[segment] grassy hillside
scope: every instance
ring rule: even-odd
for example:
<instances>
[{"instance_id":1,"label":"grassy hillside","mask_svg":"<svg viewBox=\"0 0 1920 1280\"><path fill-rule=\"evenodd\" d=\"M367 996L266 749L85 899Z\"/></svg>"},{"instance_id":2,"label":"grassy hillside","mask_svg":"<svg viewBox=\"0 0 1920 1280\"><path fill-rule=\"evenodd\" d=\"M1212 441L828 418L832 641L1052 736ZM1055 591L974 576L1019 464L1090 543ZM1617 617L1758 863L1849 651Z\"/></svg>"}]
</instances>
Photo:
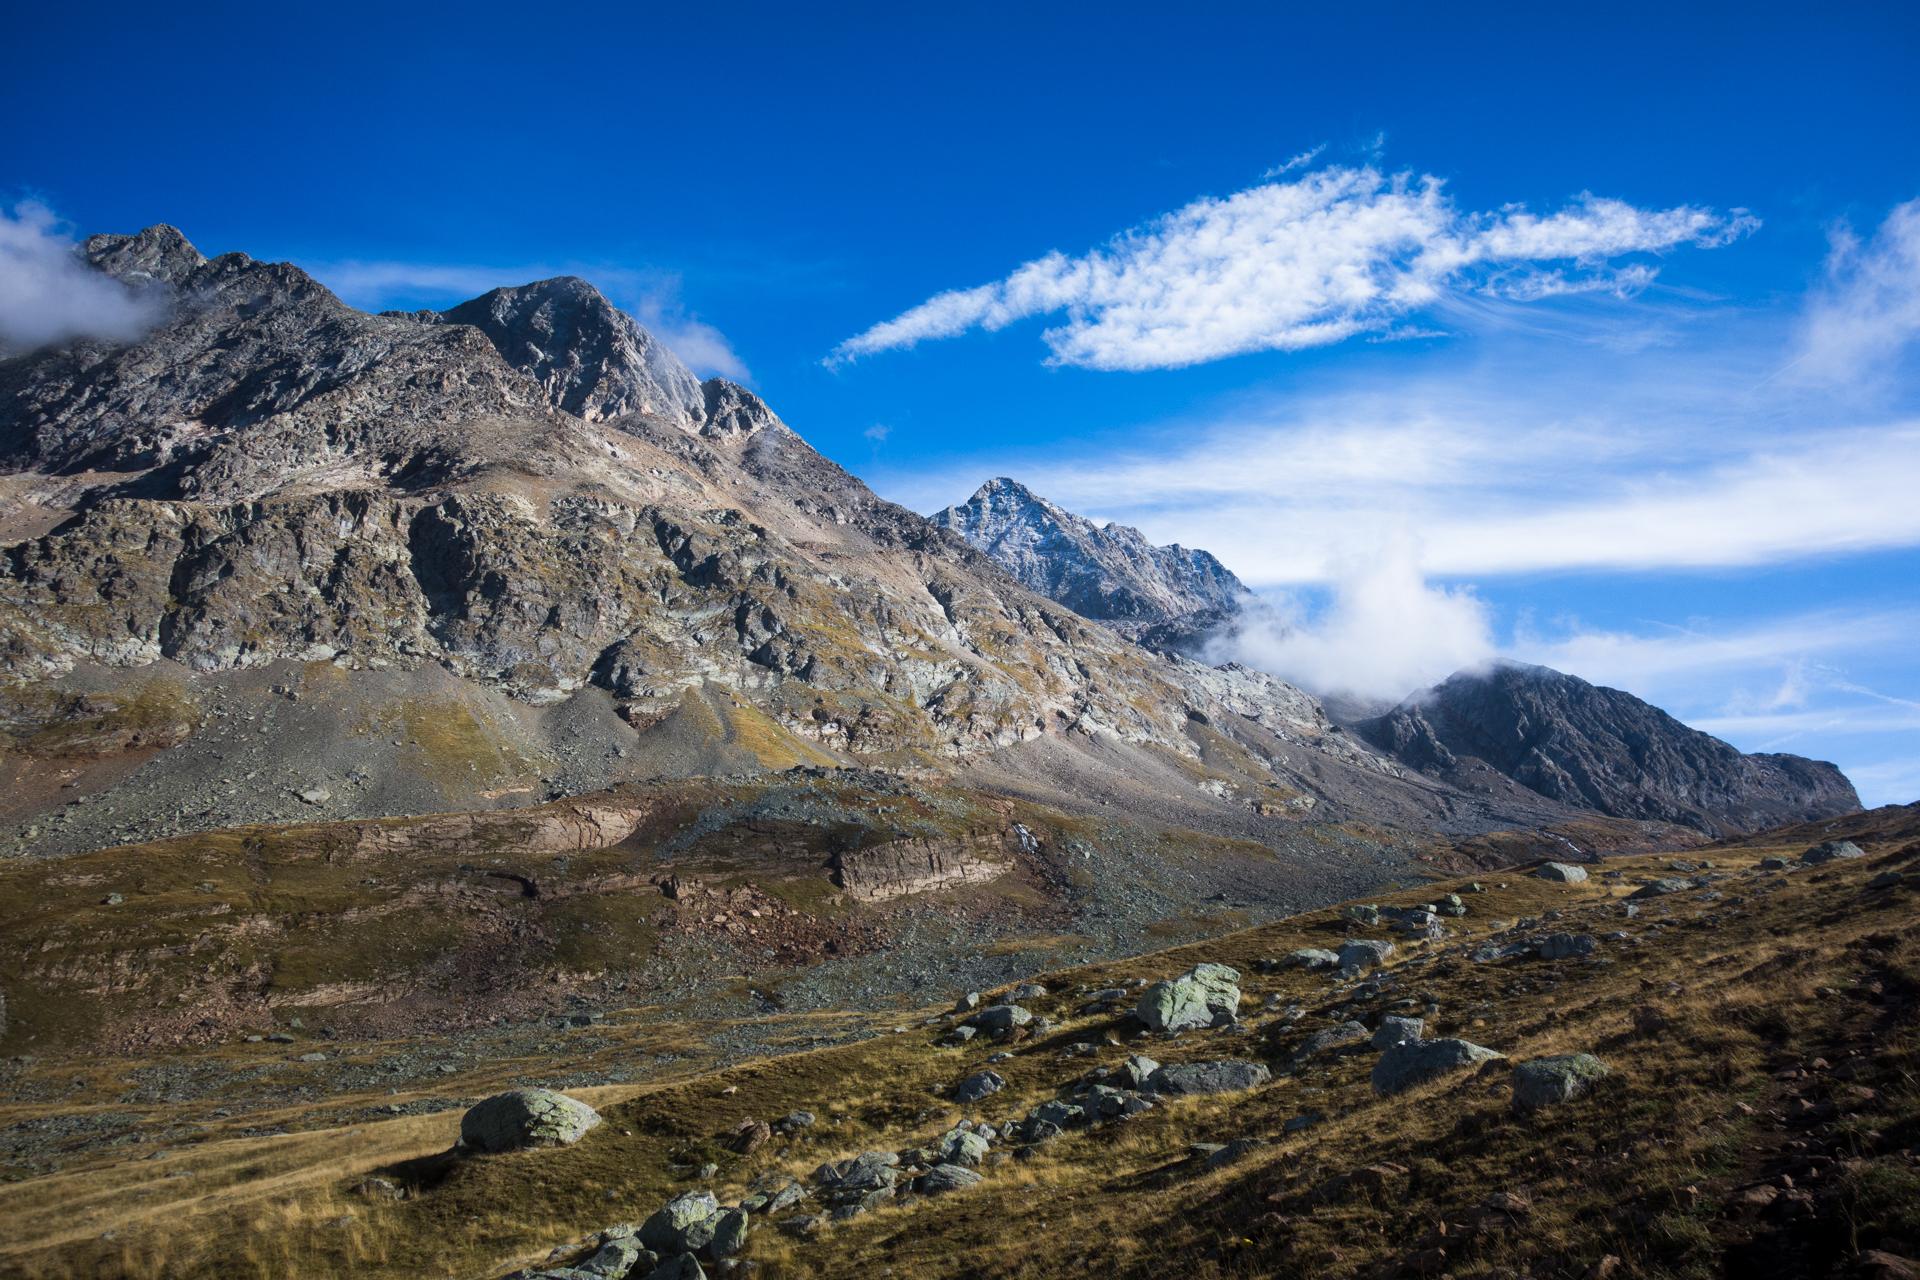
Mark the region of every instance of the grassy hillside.
<instances>
[{"instance_id":1,"label":"grassy hillside","mask_svg":"<svg viewBox=\"0 0 1920 1280\"><path fill-rule=\"evenodd\" d=\"M1375 982L1259 965L1297 948L1390 934L1326 910L1136 959L1042 976L1051 994L1025 1003L1057 1025L1021 1043L938 1047L950 1021L932 1009L854 1042L701 1071L702 1040L724 1039L725 1027L683 1027L684 1072L646 1086L582 1091L607 1120L573 1148L458 1160L442 1155L457 1131L458 1108L269 1136L165 1140L0 1188L0 1270L26 1276L298 1275L495 1276L608 1225L640 1221L678 1190L709 1185L729 1204L760 1174L806 1176L827 1158L926 1144L961 1117L1009 1121L1090 1070L1141 1051L1164 1063L1254 1057L1274 1068L1274 1080L1249 1092L1183 1100L1031 1148L997 1142L976 1188L875 1210L801 1240L758 1222L743 1255L766 1277L1158 1276L1174 1265L1191 1276L1847 1275L1868 1250L1920 1250L1919 942L1913 927L1920 876L1920 812L1904 808L1704 851L1610 861L1578 885L1508 871L1396 896L1408 905L1460 889L1468 911L1444 941L1400 944ZM1354 1017L1370 1026L1387 1011L1426 1014L1428 1036L1459 1036L1518 1059L1595 1052L1613 1069L1590 1095L1525 1116L1510 1107L1508 1061L1449 1075L1388 1099L1368 1084L1378 1053L1364 1045L1294 1061L1308 1035ZM1242 970L1241 1028L1162 1037L1083 1008L1082 991L1177 974L1202 959ZM738 1124L799 1109L819 1114L815 1127L736 1156L723 1141ZM1475 960L1476 949L1560 933L1593 937L1588 956ZM1830 834L1852 835L1870 856L1820 867L1760 868ZM1007 1088L971 1108L944 1101L955 1082L1001 1050ZM1190 1156L1190 1144L1247 1141L1243 1155L1215 1169ZM404 1189L399 1201L354 1194L358 1181L376 1171ZM505 1075L477 1064L457 1081L473 1095ZM1655 897L1642 888L1659 878L1686 883Z\"/></svg>"}]
</instances>

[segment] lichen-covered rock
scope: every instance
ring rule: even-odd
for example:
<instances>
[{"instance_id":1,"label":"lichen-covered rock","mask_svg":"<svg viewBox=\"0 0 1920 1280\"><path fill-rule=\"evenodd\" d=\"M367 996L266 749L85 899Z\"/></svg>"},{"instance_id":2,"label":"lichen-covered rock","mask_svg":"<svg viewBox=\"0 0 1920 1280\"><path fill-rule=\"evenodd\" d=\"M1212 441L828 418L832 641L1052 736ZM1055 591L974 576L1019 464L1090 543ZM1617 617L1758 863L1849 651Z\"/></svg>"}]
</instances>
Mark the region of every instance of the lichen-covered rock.
<instances>
[{"instance_id":1,"label":"lichen-covered rock","mask_svg":"<svg viewBox=\"0 0 1920 1280\"><path fill-rule=\"evenodd\" d=\"M1512 1074L1512 1106L1518 1111L1530 1111L1571 1100L1582 1095L1610 1071L1607 1065L1592 1054L1576 1053L1529 1060L1516 1065Z\"/></svg>"},{"instance_id":2,"label":"lichen-covered rock","mask_svg":"<svg viewBox=\"0 0 1920 1280\"><path fill-rule=\"evenodd\" d=\"M1432 1040L1411 1040L1399 1042L1387 1048L1373 1069L1370 1081L1375 1092L1383 1096L1398 1094L1428 1081L1505 1056L1495 1051L1455 1037Z\"/></svg>"},{"instance_id":3,"label":"lichen-covered rock","mask_svg":"<svg viewBox=\"0 0 1920 1280\"><path fill-rule=\"evenodd\" d=\"M467 1111L461 1121L461 1147L483 1153L507 1152L525 1148L573 1144L602 1121L596 1110L586 1104L548 1089L517 1089L489 1097Z\"/></svg>"},{"instance_id":4,"label":"lichen-covered rock","mask_svg":"<svg viewBox=\"0 0 1920 1280\"><path fill-rule=\"evenodd\" d=\"M721 1209L716 1197L709 1191L688 1191L672 1198L643 1223L638 1234L642 1244L664 1255L696 1252L706 1247L713 1239L719 1224Z\"/></svg>"},{"instance_id":5,"label":"lichen-covered rock","mask_svg":"<svg viewBox=\"0 0 1920 1280\"><path fill-rule=\"evenodd\" d=\"M939 1163L914 1182L914 1189L924 1195L937 1195L978 1185L983 1179L982 1175L972 1169L949 1163Z\"/></svg>"},{"instance_id":6,"label":"lichen-covered rock","mask_svg":"<svg viewBox=\"0 0 1920 1280\"><path fill-rule=\"evenodd\" d=\"M970 1167L977 1165L985 1158L991 1148L987 1138L972 1130L955 1128L942 1135L935 1148L935 1152L940 1163Z\"/></svg>"},{"instance_id":7,"label":"lichen-covered rock","mask_svg":"<svg viewBox=\"0 0 1920 1280\"><path fill-rule=\"evenodd\" d=\"M1238 971L1221 964L1201 963L1176 979L1156 983L1146 989L1136 1006L1135 1015L1151 1030L1168 1033L1206 1028L1235 1015L1241 998Z\"/></svg>"},{"instance_id":8,"label":"lichen-covered rock","mask_svg":"<svg viewBox=\"0 0 1920 1280\"><path fill-rule=\"evenodd\" d=\"M1542 959L1557 960L1582 957L1593 953L1597 944L1592 935L1557 933L1540 940L1535 951Z\"/></svg>"},{"instance_id":9,"label":"lichen-covered rock","mask_svg":"<svg viewBox=\"0 0 1920 1280\"><path fill-rule=\"evenodd\" d=\"M1316 970L1337 968L1340 962L1337 953L1322 948L1303 948L1291 952L1287 958L1287 963L1292 966L1309 970Z\"/></svg>"},{"instance_id":10,"label":"lichen-covered rock","mask_svg":"<svg viewBox=\"0 0 1920 1280\"><path fill-rule=\"evenodd\" d=\"M1588 874L1584 867L1578 865L1559 862L1546 862L1533 873L1537 878L1564 883L1580 883L1588 880Z\"/></svg>"}]
</instances>

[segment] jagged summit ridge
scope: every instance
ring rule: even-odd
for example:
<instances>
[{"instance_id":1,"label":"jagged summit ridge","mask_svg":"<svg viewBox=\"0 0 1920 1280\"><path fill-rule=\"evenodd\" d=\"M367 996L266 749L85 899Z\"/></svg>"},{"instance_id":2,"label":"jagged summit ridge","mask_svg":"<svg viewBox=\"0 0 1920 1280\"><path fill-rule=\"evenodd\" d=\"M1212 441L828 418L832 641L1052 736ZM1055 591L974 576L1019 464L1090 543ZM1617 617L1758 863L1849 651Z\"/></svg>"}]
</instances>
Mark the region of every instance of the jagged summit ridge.
<instances>
[{"instance_id":1,"label":"jagged summit ridge","mask_svg":"<svg viewBox=\"0 0 1920 1280\"><path fill-rule=\"evenodd\" d=\"M1550 800L1619 817L1670 822L1718 834L1739 834L1856 811L1860 802L1851 784L1833 764L1785 754L1749 754L1687 725L1636 697L1542 666L1501 662L1485 670L1461 672L1357 727L1364 737L1398 759L1435 777L1458 778L1469 761L1480 761Z\"/></svg>"},{"instance_id":2,"label":"jagged summit ridge","mask_svg":"<svg viewBox=\"0 0 1920 1280\"><path fill-rule=\"evenodd\" d=\"M1197 633L1234 611L1248 591L1212 554L1175 545L1154 547L1137 529L1117 524L1101 525L1052 503L1011 478L1000 477L984 483L966 503L940 511L931 518L991 557L1024 585L1086 616L1133 634L1173 626Z\"/></svg>"}]
</instances>

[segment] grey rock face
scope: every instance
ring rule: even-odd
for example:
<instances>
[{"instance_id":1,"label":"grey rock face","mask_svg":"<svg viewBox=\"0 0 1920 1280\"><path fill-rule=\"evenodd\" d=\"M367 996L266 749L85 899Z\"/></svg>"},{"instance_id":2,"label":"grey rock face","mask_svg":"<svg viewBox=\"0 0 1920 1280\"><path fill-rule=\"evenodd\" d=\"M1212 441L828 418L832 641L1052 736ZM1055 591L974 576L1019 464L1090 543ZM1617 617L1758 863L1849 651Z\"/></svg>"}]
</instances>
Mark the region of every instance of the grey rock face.
<instances>
[{"instance_id":1,"label":"grey rock face","mask_svg":"<svg viewBox=\"0 0 1920 1280\"><path fill-rule=\"evenodd\" d=\"M1587 881L1589 877L1585 868L1576 864L1549 862L1536 869L1533 875L1542 879L1562 883L1579 883Z\"/></svg>"},{"instance_id":2,"label":"grey rock face","mask_svg":"<svg viewBox=\"0 0 1920 1280\"><path fill-rule=\"evenodd\" d=\"M937 1195L978 1185L983 1179L982 1175L969 1168L949 1163L940 1163L916 1180L915 1189L924 1195Z\"/></svg>"},{"instance_id":3,"label":"grey rock face","mask_svg":"<svg viewBox=\"0 0 1920 1280\"><path fill-rule=\"evenodd\" d=\"M475 1152L494 1153L544 1146L571 1145L602 1121L597 1112L587 1104L547 1089L519 1089L495 1095L468 1109L461 1121L461 1144Z\"/></svg>"},{"instance_id":4,"label":"grey rock face","mask_svg":"<svg viewBox=\"0 0 1920 1280\"><path fill-rule=\"evenodd\" d=\"M699 381L673 354L583 279L562 277L518 287L497 289L436 316L442 323L474 326L485 334L507 363L533 377L555 407L592 422L641 412L670 420L706 420L706 401Z\"/></svg>"},{"instance_id":5,"label":"grey rock face","mask_svg":"<svg viewBox=\"0 0 1920 1280\"><path fill-rule=\"evenodd\" d=\"M1000 478L983 485L967 503L938 512L931 518L1001 564L1022 584L1086 617L1107 623L1136 637L1153 628L1196 635L1235 612L1247 589L1209 553L1175 546L1154 547L1135 529L1117 525L1101 527L1042 498L1012 480Z\"/></svg>"},{"instance_id":6,"label":"grey rock face","mask_svg":"<svg viewBox=\"0 0 1920 1280\"><path fill-rule=\"evenodd\" d=\"M1512 1072L1512 1104L1515 1110L1529 1111L1571 1100L1588 1091L1596 1081L1609 1074L1609 1067L1598 1058L1586 1052L1535 1059L1518 1064Z\"/></svg>"},{"instance_id":7,"label":"grey rock face","mask_svg":"<svg viewBox=\"0 0 1920 1280\"><path fill-rule=\"evenodd\" d=\"M1151 1030L1168 1033L1207 1028L1222 1018L1231 1018L1237 1010L1241 997L1238 971L1224 965L1203 962L1176 979L1156 983L1146 989L1135 1007L1136 1016Z\"/></svg>"},{"instance_id":8,"label":"grey rock face","mask_svg":"<svg viewBox=\"0 0 1920 1280\"><path fill-rule=\"evenodd\" d=\"M1497 1052L1461 1039L1445 1039L1402 1041L1386 1048L1371 1075L1372 1088L1383 1097L1398 1094L1428 1081L1505 1056Z\"/></svg>"},{"instance_id":9,"label":"grey rock face","mask_svg":"<svg viewBox=\"0 0 1920 1280\"><path fill-rule=\"evenodd\" d=\"M1856 811L1860 802L1852 786L1834 765L1789 755L1743 754L1728 744L1689 727L1631 695L1541 667L1503 664L1483 673L1461 673L1357 728L1368 740L1416 768L1446 778L1466 756L1481 761L1537 793L1560 803L1624 818L1670 822L1717 835L1739 834Z\"/></svg>"},{"instance_id":10,"label":"grey rock face","mask_svg":"<svg viewBox=\"0 0 1920 1280\"><path fill-rule=\"evenodd\" d=\"M1187 1095L1242 1091L1267 1083L1272 1076L1265 1064L1243 1060L1219 1061L1175 1064L1159 1067L1149 1079L1148 1086L1152 1091L1165 1094Z\"/></svg>"}]
</instances>

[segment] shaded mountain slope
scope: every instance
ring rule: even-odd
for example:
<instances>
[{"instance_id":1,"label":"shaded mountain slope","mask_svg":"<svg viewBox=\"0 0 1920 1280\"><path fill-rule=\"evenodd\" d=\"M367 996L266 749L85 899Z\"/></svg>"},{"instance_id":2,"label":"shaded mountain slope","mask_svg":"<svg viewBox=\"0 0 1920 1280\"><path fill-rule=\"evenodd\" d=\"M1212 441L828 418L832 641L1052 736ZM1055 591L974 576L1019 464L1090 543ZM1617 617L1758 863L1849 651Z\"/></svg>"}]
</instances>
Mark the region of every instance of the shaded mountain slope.
<instances>
[{"instance_id":1,"label":"shaded mountain slope","mask_svg":"<svg viewBox=\"0 0 1920 1280\"><path fill-rule=\"evenodd\" d=\"M1858 795L1834 765L1787 754L1748 754L1688 726L1632 695L1542 667L1502 664L1484 673L1460 673L1358 727L1363 736L1398 759L1435 777L1459 779L1476 760L1553 801L1618 817L1670 822L1717 835L1747 833L1787 823L1830 817L1859 809Z\"/></svg>"}]
</instances>

